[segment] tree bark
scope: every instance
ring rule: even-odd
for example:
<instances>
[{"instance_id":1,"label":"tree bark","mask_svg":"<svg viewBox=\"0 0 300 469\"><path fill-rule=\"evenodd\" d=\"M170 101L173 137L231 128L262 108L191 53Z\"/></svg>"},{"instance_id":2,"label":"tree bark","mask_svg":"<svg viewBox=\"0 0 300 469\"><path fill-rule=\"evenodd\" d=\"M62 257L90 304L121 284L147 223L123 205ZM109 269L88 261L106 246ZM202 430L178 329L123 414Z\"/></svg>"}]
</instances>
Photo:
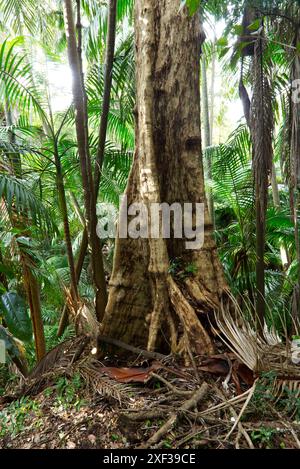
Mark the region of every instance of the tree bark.
<instances>
[{"instance_id":1,"label":"tree bark","mask_svg":"<svg viewBox=\"0 0 300 469\"><path fill-rule=\"evenodd\" d=\"M108 19L108 25L106 51L104 84L104 91L103 95L101 119L99 130L99 137L96 161L94 172L94 185L95 197L96 203L100 185L101 173L104 157L108 119L112 81L113 64L115 47L116 26L117 6L117 0L109 0ZM88 245L88 239L87 230L85 229L83 233L83 237L81 242L79 258L76 266L77 284L79 281L84 259ZM58 337L60 337L68 323L67 308L65 304L61 318L58 331Z\"/></svg>"},{"instance_id":2,"label":"tree bark","mask_svg":"<svg viewBox=\"0 0 300 469\"><path fill-rule=\"evenodd\" d=\"M35 344L36 357L38 361L42 359L46 353L46 347L40 300L40 286L33 272L34 262L30 255L22 251L22 247L20 245L20 260L23 272L23 281L29 305L31 318L33 329ZM19 152L9 156L12 167L13 174L18 178L22 178L22 166ZM18 228L21 232L26 233L26 226L17 219L14 215L11 219L12 226ZM12 127L13 123L11 110L7 104L5 107L5 113L7 124ZM16 143L14 131L9 131L9 140L11 144Z\"/></svg>"},{"instance_id":3,"label":"tree bark","mask_svg":"<svg viewBox=\"0 0 300 469\"><path fill-rule=\"evenodd\" d=\"M202 34L199 16L190 16L186 8L179 11L178 3L173 0L140 0L135 2L135 21L137 102L136 111L136 146L134 160L126 192L129 205L134 202L142 202L148 207L153 203L196 202L205 204L204 246L199 250L185 250L185 239L142 238L134 239L117 237L113 271L111 279L109 299L101 329L103 334L152 351L156 349L183 352L209 353L213 351L212 343L199 318L219 307L220 299L227 289L215 244L212 237L212 227L205 200L202 161L199 165L201 154L199 77L199 63ZM170 261L180 258L183 266L194 264L195 274L180 280L170 273Z\"/></svg>"},{"instance_id":4,"label":"tree bark","mask_svg":"<svg viewBox=\"0 0 300 469\"><path fill-rule=\"evenodd\" d=\"M72 4L72 0L65 0L65 11L68 49L69 62L73 77L73 86L72 86L74 105L76 113L75 121L79 156L84 195L85 209L87 221L87 227L89 242L91 249L91 255L94 285L96 289L96 314L99 321L103 318L107 299L106 285L103 264L101 242L96 233L97 222L96 205L96 201L89 148L88 135L88 122L85 91L83 79L81 59L81 41L77 44ZM77 27L80 31L80 5L77 1Z\"/></svg>"},{"instance_id":5,"label":"tree bark","mask_svg":"<svg viewBox=\"0 0 300 469\"><path fill-rule=\"evenodd\" d=\"M299 102L291 97L290 106L290 123L291 127L290 132L290 176L289 187L292 218L294 225L294 233L296 252L296 257L298 265L297 274L297 281L294 288L292 303L292 316L295 324L299 325L300 311L300 246L299 225L298 214L300 195L300 162L299 158L300 142L300 107ZM298 79L300 74L300 57L296 53L291 68L291 84L296 79ZM294 45L296 48L300 38L299 15L298 13L298 23L295 29Z\"/></svg>"},{"instance_id":6,"label":"tree bark","mask_svg":"<svg viewBox=\"0 0 300 469\"><path fill-rule=\"evenodd\" d=\"M73 253L68 214L64 182L61 164L60 157L58 151L57 144L55 141L54 146L54 152L56 171L56 182L57 186L60 209L63 222L67 256L70 271L71 285L71 296L75 304L78 300L78 294L76 274L75 269L75 265Z\"/></svg>"},{"instance_id":7,"label":"tree bark","mask_svg":"<svg viewBox=\"0 0 300 469\"><path fill-rule=\"evenodd\" d=\"M104 157L107 130L110 101L112 82L112 76L115 46L116 28L117 6L117 0L109 0L108 9L108 26L106 48L105 64L104 83L104 87L102 105L101 120L99 130L98 146L97 150L96 163L94 174L95 188L96 199L99 192L101 173Z\"/></svg>"},{"instance_id":8,"label":"tree bark","mask_svg":"<svg viewBox=\"0 0 300 469\"><path fill-rule=\"evenodd\" d=\"M210 96L210 112L209 116L210 122L210 143L212 146L213 142L214 118L214 113L215 95L215 91L216 69L216 36L214 36L214 39L212 51L211 72Z\"/></svg>"},{"instance_id":9,"label":"tree bark","mask_svg":"<svg viewBox=\"0 0 300 469\"><path fill-rule=\"evenodd\" d=\"M35 343L36 355L38 362L45 356L46 352L46 347L45 340L43 323L41 313L40 294L40 290L38 282L35 276L32 271L32 267L30 265L32 261L28 255L23 253L22 256L23 276L25 289L26 291L29 304L34 335Z\"/></svg>"},{"instance_id":10,"label":"tree bark","mask_svg":"<svg viewBox=\"0 0 300 469\"><path fill-rule=\"evenodd\" d=\"M202 99L202 118L204 122L204 127L203 125L204 133L204 142L205 148L211 147L211 125L209 109L208 89L207 76L207 69L205 60L204 56L201 61L201 85L202 91L201 95ZM215 227L215 223L214 204L213 196L211 188L208 188L207 192L207 196L208 208L210 216L212 220L213 227ZM211 181L212 175L212 165L211 158L209 155L206 159L206 166L207 176Z\"/></svg>"}]
</instances>

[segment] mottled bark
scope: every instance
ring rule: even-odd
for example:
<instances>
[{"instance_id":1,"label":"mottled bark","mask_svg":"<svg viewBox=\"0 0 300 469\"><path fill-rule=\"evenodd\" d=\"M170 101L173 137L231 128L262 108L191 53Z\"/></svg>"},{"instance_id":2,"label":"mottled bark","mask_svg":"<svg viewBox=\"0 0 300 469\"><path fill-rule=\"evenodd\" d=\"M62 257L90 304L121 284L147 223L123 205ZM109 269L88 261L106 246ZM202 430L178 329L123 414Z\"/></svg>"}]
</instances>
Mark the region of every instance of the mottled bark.
<instances>
[{"instance_id":1,"label":"mottled bark","mask_svg":"<svg viewBox=\"0 0 300 469\"><path fill-rule=\"evenodd\" d=\"M201 154L199 80L199 60L202 35L199 16L189 16L186 9L179 10L179 4L173 0L140 0L135 3L136 79L137 83L136 130L136 147L134 160L126 192L128 203L142 202L148 206L152 203L205 202L203 168L199 161ZM209 337L200 319L219 306L219 301L227 288L212 235L212 226L206 206L205 211L205 241L201 250L185 250L185 239L117 239L113 272L110 285L109 301L101 328L103 334L151 350L159 348L179 352L188 350L198 353L212 353L213 347ZM192 263L195 267L195 275L179 280L169 273L170 261L175 258L180 258L184 267Z\"/></svg>"}]
</instances>

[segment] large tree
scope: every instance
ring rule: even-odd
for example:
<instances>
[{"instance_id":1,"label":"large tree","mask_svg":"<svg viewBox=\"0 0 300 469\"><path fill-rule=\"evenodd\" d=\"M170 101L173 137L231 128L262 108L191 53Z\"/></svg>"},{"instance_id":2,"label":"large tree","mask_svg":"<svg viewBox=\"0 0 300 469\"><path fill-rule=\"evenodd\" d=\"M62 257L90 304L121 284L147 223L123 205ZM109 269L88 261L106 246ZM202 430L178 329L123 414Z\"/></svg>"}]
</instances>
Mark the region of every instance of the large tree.
<instances>
[{"instance_id":1,"label":"large tree","mask_svg":"<svg viewBox=\"0 0 300 469\"><path fill-rule=\"evenodd\" d=\"M208 214L205 198L201 150L199 79L199 64L203 35L199 15L190 16L186 8L180 8L180 0L137 0L135 4L136 79L136 146L134 160L126 192L129 205L135 202L142 202L148 206L153 203L205 203L204 244L200 250L186 250L185 239L165 239L161 238L135 239L117 237L113 273L111 278L109 299L101 329L102 333L124 341L150 349L168 349L174 352L190 351L202 354L212 352L213 346L203 324L203 319L220 305L220 301L227 289L212 233L212 225Z\"/></svg>"}]
</instances>

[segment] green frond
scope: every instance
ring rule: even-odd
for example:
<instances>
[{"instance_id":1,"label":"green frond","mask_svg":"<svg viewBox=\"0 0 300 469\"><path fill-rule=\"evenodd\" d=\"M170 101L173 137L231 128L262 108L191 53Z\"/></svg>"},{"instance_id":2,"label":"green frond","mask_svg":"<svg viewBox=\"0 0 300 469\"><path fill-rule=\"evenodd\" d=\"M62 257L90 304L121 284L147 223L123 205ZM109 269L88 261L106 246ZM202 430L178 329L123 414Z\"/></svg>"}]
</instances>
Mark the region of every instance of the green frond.
<instances>
[{"instance_id":1,"label":"green frond","mask_svg":"<svg viewBox=\"0 0 300 469\"><path fill-rule=\"evenodd\" d=\"M20 44L19 38L9 43L6 39L0 46L0 97L3 103L9 103L9 107L13 109L15 106L21 112L25 114L33 110L45 121L48 121L47 117L40 101L40 97L33 81L33 73L30 65L26 60L26 55L23 53L15 52L15 48Z\"/></svg>"},{"instance_id":2,"label":"green frond","mask_svg":"<svg viewBox=\"0 0 300 469\"><path fill-rule=\"evenodd\" d=\"M55 225L47 209L37 197L33 194L31 187L28 186L26 182L8 174L0 174L0 200L2 199L5 203L6 210L10 214L18 214L19 217L23 217L30 218L31 222L39 228L53 231L55 229Z\"/></svg>"}]
</instances>

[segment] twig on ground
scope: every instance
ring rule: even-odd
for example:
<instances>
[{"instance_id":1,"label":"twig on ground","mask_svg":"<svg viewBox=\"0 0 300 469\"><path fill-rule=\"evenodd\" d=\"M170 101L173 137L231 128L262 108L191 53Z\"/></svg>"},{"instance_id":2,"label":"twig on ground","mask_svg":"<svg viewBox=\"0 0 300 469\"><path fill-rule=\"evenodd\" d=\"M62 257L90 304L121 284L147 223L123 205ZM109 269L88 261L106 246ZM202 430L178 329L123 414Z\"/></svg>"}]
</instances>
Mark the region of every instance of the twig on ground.
<instances>
[{"instance_id":1,"label":"twig on ground","mask_svg":"<svg viewBox=\"0 0 300 469\"><path fill-rule=\"evenodd\" d=\"M101 342L121 348L150 359L160 360L164 360L168 358L167 356L156 352L152 352L141 349L137 347L132 346L121 341L113 338L101 335L98 335L97 338L98 341Z\"/></svg>"},{"instance_id":2,"label":"twig on ground","mask_svg":"<svg viewBox=\"0 0 300 469\"><path fill-rule=\"evenodd\" d=\"M257 380L256 380L251 388L247 398L239 414L236 419L234 424L231 429L226 436L225 440L227 440L230 436L236 427L240 422L240 420L246 409L254 393L256 386ZM245 433L243 433L249 445L251 441L251 448L254 449L254 446L248 435L246 438L246 432L244 431Z\"/></svg>"},{"instance_id":3,"label":"twig on ground","mask_svg":"<svg viewBox=\"0 0 300 469\"><path fill-rule=\"evenodd\" d=\"M208 384L204 382L199 389L194 392L191 398L184 402L178 410L177 412L173 412L167 421L148 441L144 444L139 447L142 448L148 448L158 442L173 428L177 421L179 417L180 413L184 412L194 407L196 407L199 402L204 399L204 398L208 392L209 388Z\"/></svg>"},{"instance_id":4,"label":"twig on ground","mask_svg":"<svg viewBox=\"0 0 300 469\"><path fill-rule=\"evenodd\" d=\"M162 382L167 387L175 394L180 395L178 396L183 396L187 397L192 395L192 391L179 390L164 378L154 372L152 372L151 375L155 378Z\"/></svg>"}]
</instances>

